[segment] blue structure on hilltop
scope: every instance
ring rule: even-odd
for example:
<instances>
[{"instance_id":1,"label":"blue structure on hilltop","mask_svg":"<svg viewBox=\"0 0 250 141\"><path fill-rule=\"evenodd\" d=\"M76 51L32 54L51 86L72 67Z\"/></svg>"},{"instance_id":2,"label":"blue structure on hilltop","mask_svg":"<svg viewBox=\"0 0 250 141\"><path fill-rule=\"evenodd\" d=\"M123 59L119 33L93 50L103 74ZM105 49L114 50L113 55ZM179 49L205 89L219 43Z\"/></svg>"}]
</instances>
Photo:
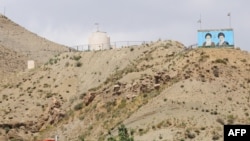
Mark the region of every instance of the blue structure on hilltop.
<instances>
[{"instance_id":1,"label":"blue structure on hilltop","mask_svg":"<svg viewBox=\"0 0 250 141\"><path fill-rule=\"evenodd\" d=\"M234 33L232 28L227 28L229 29L212 29L202 30L198 30L198 47L234 47Z\"/></svg>"}]
</instances>

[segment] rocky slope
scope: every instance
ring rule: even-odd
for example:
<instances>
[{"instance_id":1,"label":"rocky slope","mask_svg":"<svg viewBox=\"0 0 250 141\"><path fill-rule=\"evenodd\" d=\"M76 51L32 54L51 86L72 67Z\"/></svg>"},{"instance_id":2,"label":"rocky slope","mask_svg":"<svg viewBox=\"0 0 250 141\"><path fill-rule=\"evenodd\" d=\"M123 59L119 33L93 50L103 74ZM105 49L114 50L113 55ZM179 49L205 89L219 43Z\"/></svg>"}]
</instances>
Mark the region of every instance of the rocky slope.
<instances>
[{"instance_id":1,"label":"rocky slope","mask_svg":"<svg viewBox=\"0 0 250 141\"><path fill-rule=\"evenodd\" d=\"M200 49L187 49L179 42L169 40L154 42L136 47L90 52L74 52L62 53L52 58L43 66L17 76L15 82L5 84L0 87L0 137L5 138L17 138L25 140L40 140L58 135L60 140L105 140L110 136L117 136L117 126L123 123L134 133L135 140L147 141L158 140L223 140L222 135L223 124L232 123L249 124L250 72L250 53L234 49L217 48L213 49L206 48Z\"/></svg>"},{"instance_id":2,"label":"rocky slope","mask_svg":"<svg viewBox=\"0 0 250 141\"><path fill-rule=\"evenodd\" d=\"M117 137L117 127L123 123L133 135L136 141L144 141L163 140L167 141L194 140L223 140L223 124L250 124L249 112L250 106L250 54L239 49L219 48L208 48L186 49L183 44L176 41L158 41L134 47L101 51L85 52L67 52L68 48L48 41L30 32L11 21L7 17L0 15L0 81L0 140L10 140L37 141L58 135L60 140L66 141L89 140L87 141L106 140L109 136ZM26 70L28 59L35 60L37 68L30 70Z\"/></svg>"},{"instance_id":3,"label":"rocky slope","mask_svg":"<svg viewBox=\"0 0 250 141\"><path fill-rule=\"evenodd\" d=\"M162 90L158 96L152 99L146 104L124 121L124 124L136 131L135 139L145 141L165 139L166 140L195 140L199 141L210 140L223 140L223 124L250 124L249 112L250 86L250 70L249 53L231 49L196 49L185 53L178 59L174 59L175 65L171 66L171 68L178 72L180 79L169 87Z\"/></svg>"},{"instance_id":4,"label":"rocky slope","mask_svg":"<svg viewBox=\"0 0 250 141\"><path fill-rule=\"evenodd\" d=\"M68 47L51 42L44 38L40 37L17 24L12 21L6 17L0 14L0 50L1 56L0 61L0 74L1 72L0 80L0 84L7 79L15 79L15 75L18 75L17 72L25 72L27 69L27 60L35 60L35 66L39 66L43 64L48 61L48 59L58 54L69 50Z\"/></svg>"},{"instance_id":5,"label":"rocky slope","mask_svg":"<svg viewBox=\"0 0 250 141\"><path fill-rule=\"evenodd\" d=\"M1 44L0 47L0 69L1 67L0 76L0 83L4 83L11 82L8 80L11 74L14 74L25 70L27 66L26 67L26 63L27 57L20 54L14 51L4 47Z\"/></svg>"}]
</instances>

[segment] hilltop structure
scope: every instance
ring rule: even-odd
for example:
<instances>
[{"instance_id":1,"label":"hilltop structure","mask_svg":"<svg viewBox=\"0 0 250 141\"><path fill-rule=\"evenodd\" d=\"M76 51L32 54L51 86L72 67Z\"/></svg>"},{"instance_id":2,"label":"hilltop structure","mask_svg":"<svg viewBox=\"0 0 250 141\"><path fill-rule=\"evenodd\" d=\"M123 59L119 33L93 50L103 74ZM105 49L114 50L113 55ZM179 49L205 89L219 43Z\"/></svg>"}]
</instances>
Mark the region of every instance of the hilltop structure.
<instances>
[{"instance_id":1,"label":"hilltop structure","mask_svg":"<svg viewBox=\"0 0 250 141\"><path fill-rule=\"evenodd\" d=\"M235 46L234 41L234 32L232 28L226 28L222 29L210 29L198 30L198 47L213 47L211 48L217 47L215 48L222 47L233 47Z\"/></svg>"},{"instance_id":2,"label":"hilltop structure","mask_svg":"<svg viewBox=\"0 0 250 141\"><path fill-rule=\"evenodd\" d=\"M95 32L93 32L89 38L88 45L88 49L91 50L103 50L110 49L111 47L110 42L110 38L107 34L106 32L102 32L98 30Z\"/></svg>"}]
</instances>

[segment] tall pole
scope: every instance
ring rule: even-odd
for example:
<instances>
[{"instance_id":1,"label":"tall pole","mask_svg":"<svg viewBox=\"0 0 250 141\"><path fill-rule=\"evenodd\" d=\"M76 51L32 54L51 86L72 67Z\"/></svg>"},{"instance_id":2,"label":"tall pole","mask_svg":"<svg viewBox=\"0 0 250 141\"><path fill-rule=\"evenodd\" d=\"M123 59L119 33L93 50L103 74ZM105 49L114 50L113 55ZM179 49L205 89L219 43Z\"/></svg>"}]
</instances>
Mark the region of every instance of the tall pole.
<instances>
[{"instance_id":1,"label":"tall pole","mask_svg":"<svg viewBox=\"0 0 250 141\"><path fill-rule=\"evenodd\" d=\"M231 29L231 15L230 13L229 20L229 26Z\"/></svg>"},{"instance_id":2,"label":"tall pole","mask_svg":"<svg viewBox=\"0 0 250 141\"><path fill-rule=\"evenodd\" d=\"M3 14L5 17L5 13L6 9L4 5L4 10Z\"/></svg>"},{"instance_id":3,"label":"tall pole","mask_svg":"<svg viewBox=\"0 0 250 141\"><path fill-rule=\"evenodd\" d=\"M99 30L99 23L95 23L96 29L98 32Z\"/></svg>"},{"instance_id":4,"label":"tall pole","mask_svg":"<svg viewBox=\"0 0 250 141\"><path fill-rule=\"evenodd\" d=\"M231 15L230 11L227 15L229 18L229 28L231 28Z\"/></svg>"},{"instance_id":5,"label":"tall pole","mask_svg":"<svg viewBox=\"0 0 250 141\"><path fill-rule=\"evenodd\" d=\"M200 30L202 28L202 24L200 23L202 23L201 16L201 14L199 19L198 22L200 25Z\"/></svg>"},{"instance_id":6,"label":"tall pole","mask_svg":"<svg viewBox=\"0 0 250 141\"><path fill-rule=\"evenodd\" d=\"M200 29L202 29L202 25L201 14L200 15Z\"/></svg>"}]
</instances>

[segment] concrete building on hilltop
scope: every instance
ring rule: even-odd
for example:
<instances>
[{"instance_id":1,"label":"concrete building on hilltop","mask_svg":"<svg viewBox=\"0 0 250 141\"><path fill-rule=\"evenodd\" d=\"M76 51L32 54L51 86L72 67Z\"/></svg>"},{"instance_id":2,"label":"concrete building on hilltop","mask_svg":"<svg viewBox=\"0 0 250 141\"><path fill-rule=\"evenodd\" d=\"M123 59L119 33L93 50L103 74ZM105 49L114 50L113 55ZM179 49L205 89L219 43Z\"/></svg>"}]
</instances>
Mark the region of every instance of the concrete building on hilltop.
<instances>
[{"instance_id":1,"label":"concrete building on hilltop","mask_svg":"<svg viewBox=\"0 0 250 141\"><path fill-rule=\"evenodd\" d=\"M97 30L97 31L92 33L88 40L88 46L89 50L103 50L110 49L111 47L110 42L110 38L107 34L106 32L102 32Z\"/></svg>"}]
</instances>

